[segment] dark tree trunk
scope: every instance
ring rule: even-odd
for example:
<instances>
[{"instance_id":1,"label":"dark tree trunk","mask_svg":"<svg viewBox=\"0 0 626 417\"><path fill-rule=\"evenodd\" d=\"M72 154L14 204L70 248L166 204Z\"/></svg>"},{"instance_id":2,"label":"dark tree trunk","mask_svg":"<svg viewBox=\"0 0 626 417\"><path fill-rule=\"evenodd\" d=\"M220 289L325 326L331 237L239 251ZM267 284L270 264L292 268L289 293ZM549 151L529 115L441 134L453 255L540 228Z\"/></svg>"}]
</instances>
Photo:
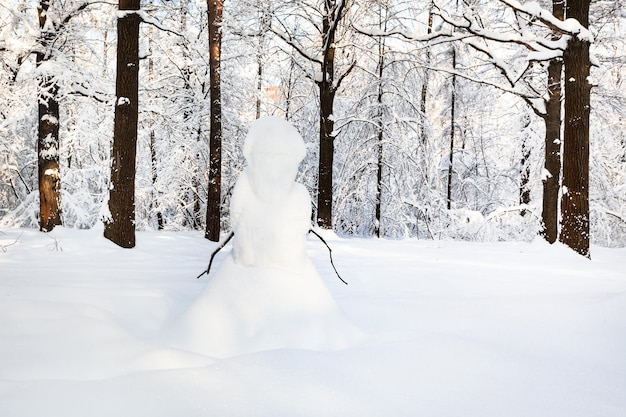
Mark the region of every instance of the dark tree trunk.
<instances>
[{"instance_id":1,"label":"dark tree trunk","mask_svg":"<svg viewBox=\"0 0 626 417\"><path fill-rule=\"evenodd\" d=\"M210 81L210 134L209 145L210 151L209 170L205 238L214 241L219 241L221 222L221 152L222 130L221 94L220 77L221 31L223 0L207 0L209 33L209 59Z\"/></svg>"},{"instance_id":2,"label":"dark tree trunk","mask_svg":"<svg viewBox=\"0 0 626 417\"><path fill-rule=\"evenodd\" d=\"M376 183L375 210L375 222L374 233L377 238L380 238L382 234L382 199L383 177L384 151L383 147L384 143L384 130L383 85L385 46L385 39L382 37L378 37L378 75L377 98L377 123L378 121L377 156ZM379 11L379 28L382 32L386 30L386 20L383 24L382 10Z\"/></svg>"},{"instance_id":3,"label":"dark tree trunk","mask_svg":"<svg viewBox=\"0 0 626 417\"><path fill-rule=\"evenodd\" d=\"M332 229L333 175L334 141L334 120L332 116L333 112L335 93L334 79L335 35L336 26L334 20L336 16L336 5L335 0L325 1L325 13L322 20L323 50L323 55L321 67L322 79L317 82L320 96L319 158L318 175L317 218L318 226L325 229Z\"/></svg>"},{"instance_id":4,"label":"dark tree trunk","mask_svg":"<svg viewBox=\"0 0 626 417\"><path fill-rule=\"evenodd\" d=\"M574 35L570 40L564 54L565 76L565 114L563 164L563 195L561 201L561 207L562 219L560 240L565 244L583 256L590 257L589 244L589 131L590 97L591 86L588 80L590 72L589 42ZM577 20L583 27L588 27L589 0L568 0L566 16Z\"/></svg>"},{"instance_id":5,"label":"dark tree trunk","mask_svg":"<svg viewBox=\"0 0 626 417\"><path fill-rule=\"evenodd\" d=\"M545 140L545 171L543 181L543 207L542 212L543 228L542 233L544 237L548 242L553 243L557 240L558 234L558 204L560 184L561 166L561 99L562 95L561 88L561 83L562 61L554 59L550 62L548 67L549 99L546 104L545 127L546 125Z\"/></svg>"},{"instance_id":6,"label":"dark tree trunk","mask_svg":"<svg viewBox=\"0 0 626 417\"><path fill-rule=\"evenodd\" d=\"M334 137L333 135L334 123L332 116L335 92L327 81L322 83L318 83L320 91L320 137L318 175L318 211L317 215L319 227L326 229L332 229L333 171L334 145Z\"/></svg>"},{"instance_id":7,"label":"dark tree trunk","mask_svg":"<svg viewBox=\"0 0 626 417\"><path fill-rule=\"evenodd\" d=\"M60 186L59 141L59 116L58 87L53 77L43 74L39 82L40 92L38 98L38 139L37 143L38 163L38 182L40 202L40 231L50 231L57 225L61 225ZM41 47L41 51L36 54L36 63L38 67L50 58L49 53L49 48L55 34L46 24L49 7L49 0L42 0L39 5L38 12Z\"/></svg>"},{"instance_id":8,"label":"dark tree trunk","mask_svg":"<svg viewBox=\"0 0 626 417\"><path fill-rule=\"evenodd\" d=\"M562 142L561 138L562 76L563 64L561 58L550 60L548 68L548 90L549 98L546 104L546 112L544 119L546 128L545 137L545 171L543 181L543 202L542 215L543 225L542 236L550 243L554 243L558 237L558 203L560 186L561 166L561 150ZM553 0L553 15L562 21L564 17L564 0Z\"/></svg>"},{"instance_id":9,"label":"dark tree trunk","mask_svg":"<svg viewBox=\"0 0 626 417\"><path fill-rule=\"evenodd\" d=\"M447 178L447 209L451 210L452 194L452 183L453 171L454 153L455 131L455 126L456 122L455 118L456 102L456 75L452 73L451 90L450 122L450 137L449 160L449 164ZM452 50L452 65L453 71L456 69L456 51L453 45Z\"/></svg>"},{"instance_id":10,"label":"dark tree trunk","mask_svg":"<svg viewBox=\"0 0 626 417\"><path fill-rule=\"evenodd\" d=\"M117 32L118 38L116 88L116 97L111 174L111 185L109 203L110 218L105 225L104 236L121 247L130 248L135 247L135 183L138 106L138 77L139 63L138 52L140 15L131 12L140 8L140 0L119 0L119 8L121 12L118 22Z\"/></svg>"}]
</instances>

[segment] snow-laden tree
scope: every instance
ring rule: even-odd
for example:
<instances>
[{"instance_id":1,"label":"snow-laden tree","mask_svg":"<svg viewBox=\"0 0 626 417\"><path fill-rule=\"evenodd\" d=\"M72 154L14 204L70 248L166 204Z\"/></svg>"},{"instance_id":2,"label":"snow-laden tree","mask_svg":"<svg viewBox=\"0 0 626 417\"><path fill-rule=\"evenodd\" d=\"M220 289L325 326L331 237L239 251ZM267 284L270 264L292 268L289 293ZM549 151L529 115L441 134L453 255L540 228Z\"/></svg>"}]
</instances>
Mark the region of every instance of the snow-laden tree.
<instances>
[{"instance_id":1,"label":"snow-laden tree","mask_svg":"<svg viewBox=\"0 0 626 417\"><path fill-rule=\"evenodd\" d=\"M72 143L77 128L92 117L89 107L81 109L81 114L77 116L77 104L86 96L103 101L106 95L99 89L92 69L99 66L94 64L93 39L86 35L93 23L89 17L94 15L101 7L100 3L82 2L15 2L2 3L2 18L7 20L3 25L0 52L8 84L3 96L11 110L4 113L5 126L12 140L8 146L11 150L6 159L16 161L11 170L15 169L23 189L11 186L17 205L9 205L3 221L14 224L32 225L35 217L40 228L46 232L67 219L72 226L76 217L94 211L99 211L99 207L76 207L76 198L70 197L65 205L69 211L61 210L61 196L73 190L73 184L65 180L73 175L65 169L65 165L72 165L76 142ZM30 166L32 160L14 160L22 151L18 150L26 137L33 147L37 169L37 177L24 177L24 169ZM85 225L91 222L83 217L77 225ZM20 130L17 126L29 126L28 130ZM14 178L8 178L9 184L16 184ZM94 204L93 198L87 204ZM10 91L17 93L11 97ZM37 195L33 195L33 190L37 190Z\"/></svg>"},{"instance_id":2,"label":"snow-laden tree","mask_svg":"<svg viewBox=\"0 0 626 417\"><path fill-rule=\"evenodd\" d=\"M596 66L592 67L591 83L590 146L590 183L589 187L590 221L590 237L592 242L605 246L624 246L626 231L626 99L624 92L626 68L626 11L620 1L609 1L591 3L590 16L591 26L594 30L594 42L591 55L596 59Z\"/></svg>"},{"instance_id":3,"label":"snow-laden tree","mask_svg":"<svg viewBox=\"0 0 626 417\"><path fill-rule=\"evenodd\" d=\"M337 22L335 43L323 43L326 3L234 0L224 4L221 53L222 163L220 227L228 228L228 205L234 182L245 164L240 149L251 121L268 113L289 119L303 136L309 149L297 178L317 197L319 173L321 121L333 122L332 225L340 233L401 237L483 239L532 239L546 221L545 184L561 182L558 168L547 166L547 155L560 153L561 140L547 130L551 103L560 110L558 94L550 99L549 87L556 86L550 66L560 63L565 43L575 26L550 20L551 1L536 4L444 1L353 0L328 27ZM136 229L204 229L208 189L210 120L208 22L206 2L183 0L143 4L141 15L147 23L141 28L135 211ZM50 3L52 22L71 16L44 68L55 77L59 107L59 162L62 222L68 227L90 227L106 213L113 127L116 44L114 7L103 3ZM39 25L36 1L2 0L0 39L0 105L0 218L3 225L40 226L36 147L41 72L36 65ZM591 4L590 27L594 40L590 55L598 57L591 69L589 216L591 242L614 246L626 243L623 115L624 7L612 1ZM335 64L333 105L327 118L321 117L321 87L324 58L334 51ZM557 209L560 192L547 206Z\"/></svg>"}]
</instances>

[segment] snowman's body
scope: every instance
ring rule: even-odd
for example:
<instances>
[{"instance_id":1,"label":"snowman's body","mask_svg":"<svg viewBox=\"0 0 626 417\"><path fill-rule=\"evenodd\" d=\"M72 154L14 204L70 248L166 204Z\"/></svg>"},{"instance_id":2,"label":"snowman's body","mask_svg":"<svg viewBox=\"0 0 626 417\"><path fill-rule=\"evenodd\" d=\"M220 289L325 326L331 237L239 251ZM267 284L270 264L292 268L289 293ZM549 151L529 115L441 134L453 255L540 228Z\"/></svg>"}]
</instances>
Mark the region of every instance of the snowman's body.
<instances>
[{"instance_id":1,"label":"snowman's body","mask_svg":"<svg viewBox=\"0 0 626 417\"><path fill-rule=\"evenodd\" d=\"M170 333L170 339L176 346L208 355L221 357L262 350L284 348L325 349L338 349L353 343L361 337L361 332L340 310L306 254L306 235L310 227L311 205L309 193L304 186L295 182L298 166L305 155L306 150L303 140L293 126L279 118L268 117L256 120L247 136L244 152L248 165L238 178L231 200L231 225L234 231L233 248L208 283L203 292Z\"/></svg>"},{"instance_id":2,"label":"snowman's body","mask_svg":"<svg viewBox=\"0 0 626 417\"><path fill-rule=\"evenodd\" d=\"M246 266L272 266L284 268L298 269L302 267L306 258L305 236L310 227L311 202L308 192L304 186L294 182L287 193L279 201L265 201L259 198L252 189L249 178L249 174L246 169L240 176L234 189L231 204L231 222L235 235L233 241L233 256L237 263Z\"/></svg>"}]
</instances>

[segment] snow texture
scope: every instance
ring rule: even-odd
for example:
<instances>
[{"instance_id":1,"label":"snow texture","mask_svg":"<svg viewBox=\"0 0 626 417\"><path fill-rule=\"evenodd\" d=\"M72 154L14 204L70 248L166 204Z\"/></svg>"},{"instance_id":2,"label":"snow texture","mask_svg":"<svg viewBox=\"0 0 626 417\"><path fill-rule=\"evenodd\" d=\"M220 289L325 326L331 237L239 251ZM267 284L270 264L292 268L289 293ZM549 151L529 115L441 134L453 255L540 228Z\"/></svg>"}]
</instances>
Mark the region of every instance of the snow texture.
<instances>
[{"instance_id":1,"label":"snow texture","mask_svg":"<svg viewBox=\"0 0 626 417\"><path fill-rule=\"evenodd\" d=\"M21 417L218 416L227 417L338 416L623 417L626 413L626 250L593 247L590 261L559 244L549 245L543 241L486 243L421 240L342 239L326 232L325 237L333 249L336 264L350 285L345 286L334 277L325 246L312 238L307 241L307 253L343 311L369 335L362 343L340 350L280 349L259 351L222 359L166 347L158 337L163 325L186 309L207 283L196 279L214 245L197 232L139 232L135 250L121 249L102 237L103 225L94 230L76 230L59 227L45 234L33 229L5 229L0 231L0 416ZM223 265L231 256L220 251L215 266ZM231 283L232 291L243 291L244 287Z\"/></svg>"},{"instance_id":2,"label":"snow texture","mask_svg":"<svg viewBox=\"0 0 626 417\"><path fill-rule=\"evenodd\" d=\"M173 346L206 355L224 357L262 350L285 348L300 348L320 350L345 348L361 339L361 331L348 320L331 296L306 254L306 235L311 226L311 205L309 193L304 186L294 182L299 165L306 153L305 143L292 124L275 117L265 117L253 122L242 150L248 164L235 185L231 202L231 224L234 232L233 249L197 300L183 316L168 332L168 339Z\"/></svg>"}]
</instances>

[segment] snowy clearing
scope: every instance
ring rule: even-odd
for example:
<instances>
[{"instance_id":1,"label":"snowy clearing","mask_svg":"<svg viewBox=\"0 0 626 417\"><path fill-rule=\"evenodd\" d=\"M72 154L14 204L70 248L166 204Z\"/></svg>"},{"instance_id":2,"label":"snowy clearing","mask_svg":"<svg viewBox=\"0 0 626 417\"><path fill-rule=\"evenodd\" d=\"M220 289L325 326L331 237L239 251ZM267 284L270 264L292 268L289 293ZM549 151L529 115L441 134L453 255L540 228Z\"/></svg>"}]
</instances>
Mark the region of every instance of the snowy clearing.
<instances>
[{"instance_id":1,"label":"snowy clearing","mask_svg":"<svg viewBox=\"0 0 626 417\"><path fill-rule=\"evenodd\" d=\"M102 237L102 228L81 231L59 227L47 235L31 229L0 230L0 415L13 417L184 416L332 416L621 417L626 415L626 249L592 248L592 262L559 245L550 246L540 240L530 243L477 243L442 241L343 239L327 233L338 270L349 283L347 287L334 276L325 246L310 236L306 248L330 292L348 317L366 333L366 339L355 346L335 351L276 349L219 359L169 348L160 341L161 330L188 308L212 277L194 278L202 271L215 244L204 239L201 233L139 232L135 250L120 249ZM216 257L216 269L228 252L229 246Z\"/></svg>"}]
</instances>

